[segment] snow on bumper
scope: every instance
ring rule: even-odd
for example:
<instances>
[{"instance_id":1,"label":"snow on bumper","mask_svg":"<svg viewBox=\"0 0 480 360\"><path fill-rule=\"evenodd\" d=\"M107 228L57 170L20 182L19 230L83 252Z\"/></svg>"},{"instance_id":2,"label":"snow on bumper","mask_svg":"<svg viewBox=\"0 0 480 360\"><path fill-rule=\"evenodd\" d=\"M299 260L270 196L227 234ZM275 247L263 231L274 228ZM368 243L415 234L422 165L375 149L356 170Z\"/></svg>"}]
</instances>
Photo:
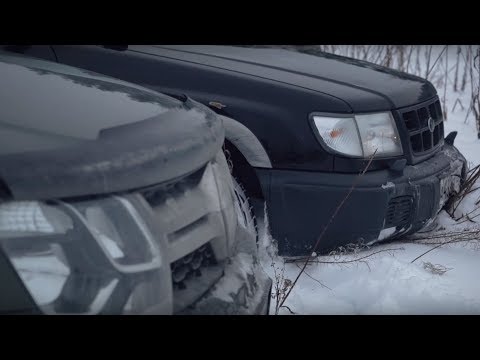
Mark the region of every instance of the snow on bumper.
<instances>
[{"instance_id":1,"label":"snow on bumper","mask_svg":"<svg viewBox=\"0 0 480 360\"><path fill-rule=\"evenodd\" d=\"M272 282L260 265L257 255L256 241L252 234L242 227L238 225L236 233L236 253L226 261L223 275L207 293L197 302L193 305L179 313L185 315L207 315L211 314L218 315L237 315L258 314L268 315Z\"/></svg>"},{"instance_id":2,"label":"snow on bumper","mask_svg":"<svg viewBox=\"0 0 480 360\"><path fill-rule=\"evenodd\" d=\"M256 237L254 232L246 228L247 225L239 221L237 211L238 200L234 193L234 187L229 168L223 153L219 153L213 163L208 166L197 188L191 189L188 198L192 198L196 191L207 196L197 198L196 206L188 211L197 211L201 204L210 204L211 210L203 224L205 227L217 229L217 233L207 232L204 238L210 242L217 264L201 271L202 275L190 281L184 289L176 289L174 296L174 313L179 314L264 314L268 312L268 300L270 295L271 281L258 264L257 255ZM191 231L191 236L186 243L190 245L199 239L201 235L197 226L197 231ZM191 254L191 249L182 251L182 255ZM174 261L184 261L177 256ZM198 215L191 218L198 218Z\"/></svg>"},{"instance_id":3,"label":"snow on bumper","mask_svg":"<svg viewBox=\"0 0 480 360\"><path fill-rule=\"evenodd\" d=\"M403 177L399 180L382 185L382 189L387 190L391 199L403 197L410 197L412 200L410 217L400 226L387 227L385 223L388 217L385 218L384 226L376 240L369 242L372 243L384 240L408 233L412 233L430 225L453 194L459 192L462 182L465 178L466 172L466 161L462 154L455 148L451 146L445 146L441 152L433 158L415 166L410 166L405 169Z\"/></svg>"}]
</instances>

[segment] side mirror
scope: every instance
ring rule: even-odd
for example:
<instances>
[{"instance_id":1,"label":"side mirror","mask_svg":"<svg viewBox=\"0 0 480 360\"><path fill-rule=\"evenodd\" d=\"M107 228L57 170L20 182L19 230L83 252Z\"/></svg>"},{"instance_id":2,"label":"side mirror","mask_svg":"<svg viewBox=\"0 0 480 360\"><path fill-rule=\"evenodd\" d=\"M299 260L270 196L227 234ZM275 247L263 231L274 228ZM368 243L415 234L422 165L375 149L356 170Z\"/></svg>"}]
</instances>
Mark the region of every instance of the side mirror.
<instances>
[{"instance_id":1,"label":"side mirror","mask_svg":"<svg viewBox=\"0 0 480 360\"><path fill-rule=\"evenodd\" d=\"M457 135L457 131L451 131L445 138L445 143L453 146L454 142L455 139Z\"/></svg>"}]
</instances>

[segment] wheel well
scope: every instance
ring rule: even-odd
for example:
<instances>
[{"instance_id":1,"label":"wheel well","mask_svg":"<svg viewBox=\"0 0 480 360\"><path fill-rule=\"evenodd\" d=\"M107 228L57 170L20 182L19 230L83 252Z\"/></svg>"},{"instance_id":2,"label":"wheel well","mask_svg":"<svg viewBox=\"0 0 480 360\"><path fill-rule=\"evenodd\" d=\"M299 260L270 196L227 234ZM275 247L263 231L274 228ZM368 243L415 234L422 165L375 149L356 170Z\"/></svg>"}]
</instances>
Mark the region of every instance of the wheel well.
<instances>
[{"instance_id":1,"label":"wheel well","mask_svg":"<svg viewBox=\"0 0 480 360\"><path fill-rule=\"evenodd\" d=\"M241 152L229 141L226 139L224 143L223 149L228 162L232 170L232 174L241 184L248 196L260 199L264 199L263 192L257 175L253 167L248 162Z\"/></svg>"}]
</instances>

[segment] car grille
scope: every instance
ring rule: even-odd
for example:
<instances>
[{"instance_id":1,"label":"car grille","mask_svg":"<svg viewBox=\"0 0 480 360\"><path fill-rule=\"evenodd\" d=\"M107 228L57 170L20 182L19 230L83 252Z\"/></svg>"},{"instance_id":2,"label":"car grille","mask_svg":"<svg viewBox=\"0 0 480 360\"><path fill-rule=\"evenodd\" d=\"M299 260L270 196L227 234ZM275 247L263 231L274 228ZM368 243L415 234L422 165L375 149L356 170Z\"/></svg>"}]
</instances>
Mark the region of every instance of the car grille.
<instances>
[{"instance_id":1,"label":"car grille","mask_svg":"<svg viewBox=\"0 0 480 360\"><path fill-rule=\"evenodd\" d=\"M228 257L230 240L225 223L226 216L224 207L218 207L221 201L225 202L227 198L221 199L217 190L221 186L222 178L219 174L221 170L217 161L212 161L197 171L181 179L176 180L171 183L144 190L142 194L152 210L160 233L158 237L161 248L165 253L170 264L173 293L173 304L175 313L179 312L191 305L211 288L216 281L223 275L224 261Z\"/></svg>"},{"instance_id":2,"label":"car grille","mask_svg":"<svg viewBox=\"0 0 480 360\"><path fill-rule=\"evenodd\" d=\"M388 205L385 219L385 223L384 228L389 228L398 226L402 226L407 224L411 218L413 207L413 198L410 196L399 196L391 199Z\"/></svg>"},{"instance_id":3,"label":"car grille","mask_svg":"<svg viewBox=\"0 0 480 360\"><path fill-rule=\"evenodd\" d=\"M214 254L209 243L197 249L171 264L172 280L174 288L177 289L184 290L189 280L193 278L202 276L202 271L209 267L217 264Z\"/></svg>"},{"instance_id":4,"label":"car grille","mask_svg":"<svg viewBox=\"0 0 480 360\"><path fill-rule=\"evenodd\" d=\"M401 113L403 120L408 131L412 151L414 155L420 155L428 153L440 146L443 142L444 136L444 130L443 117L440 102L438 99L433 102L413 109L409 109Z\"/></svg>"},{"instance_id":5,"label":"car grille","mask_svg":"<svg viewBox=\"0 0 480 360\"><path fill-rule=\"evenodd\" d=\"M143 196L151 207L154 213L156 221L165 237L168 250L168 257L171 264L211 241L222 245L213 248L218 251L219 247L226 246L225 229L221 212L213 205L218 199L218 194L215 187L215 180L211 162L199 170L173 183L144 191ZM225 255L225 248L222 254Z\"/></svg>"},{"instance_id":6,"label":"car grille","mask_svg":"<svg viewBox=\"0 0 480 360\"><path fill-rule=\"evenodd\" d=\"M171 264L172 280L173 285L174 313L178 313L184 310L193 304L204 294L224 275L224 263L219 263L216 258L210 244L206 244Z\"/></svg>"}]
</instances>

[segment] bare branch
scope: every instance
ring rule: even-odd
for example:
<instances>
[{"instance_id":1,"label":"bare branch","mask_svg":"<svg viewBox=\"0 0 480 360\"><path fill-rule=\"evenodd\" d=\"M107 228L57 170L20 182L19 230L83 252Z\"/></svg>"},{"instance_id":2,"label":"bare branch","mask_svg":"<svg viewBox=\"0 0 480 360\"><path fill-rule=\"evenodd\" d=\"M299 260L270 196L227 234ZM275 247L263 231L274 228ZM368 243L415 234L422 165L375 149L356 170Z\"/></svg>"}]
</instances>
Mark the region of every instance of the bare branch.
<instances>
[{"instance_id":1,"label":"bare branch","mask_svg":"<svg viewBox=\"0 0 480 360\"><path fill-rule=\"evenodd\" d=\"M317 279L316 279L309 274L308 273L307 271L304 271L305 275L306 275L311 279L315 281L321 285L321 286L330 290L333 290L321 282ZM300 269L300 266L296 263L295 265Z\"/></svg>"},{"instance_id":2,"label":"bare branch","mask_svg":"<svg viewBox=\"0 0 480 360\"><path fill-rule=\"evenodd\" d=\"M309 262L324 264L346 264L358 262L371 257L377 254L387 252L391 254L394 251L404 250L403 246L398 248L392 248L379 250L367 255L357 258L349 260L330 261L316 260L318 259L312 260ZM285 262L302 262L308 259L304 258L298 258L296 259L291 259Z\"/></svg>"},{"instance_id":3,"label":"bare branch","mask_svg":"<svg viewBox=\"0 0 480 360\"><path fill-rule=\"evenodd\" d=\"M459 224L460 224L464 223L468 221L471 222L476 223L476 222L472 220L480 216L480 214L476 214L475 216L470 217L470 213L466 215L465 214L466 219L458 223ZM478 210L478 208L474 209L477 210Z\"/></svg>"},{"instance_id":4,"label":"bare branch","mask_svg":"<svg viewBox=\"0 0 480 360\"><path fill-rule=\"evenodd\" d=\"M423 262L423 268L427 270L434 274L441 275L445 274L448 271L452 269L453 268L448 268L440 264L433 264L429 262Z\"/></svg>"},{"instance_id":5,"label":"bare branch","mask_svg":"<svg viewBox=\"0 0 480 360\"><path fill-rule=\"evenodd\" d=\"M480 229L475 229L473 230L456 231L431 234L424 236L418 236L418 235L410 237L411 238L405 241L410 242L418 242L424 244L428 244L422 241L425 240L441 239L450 238L460 240L460 239L467 240L474 240L480 237Z\"/></svg>"},{"instance_id":6,"label":"bare branch","mask_svg":"<svg viewBox=\"0 0 480 360\"><path fill-rule=\"evenodd\" d=\"M421 254L411 261L411 263L415 262L415 261L434 250L442 246L453 243L464 241L480 240L480 238L478 238L479 233L480 235L480 230L476 230L468 233L467 231L467 236L473 234L473 237L468 239L463 236L456 236L449 240L442 242L425 252ZM445 237L445 234L442 235Z\"/></svg>"},{"instance_id":7,"label":"bare branch","mask_svg":"<svg viewBox=\"0 0 480 360\"><path fill-rule=\"evenodd\" d=\"M460 219L455 219L455 213L459 206L466 196L468 194L472 192L472 187L477 181L480 177L480 166L478 165L471 170L467 173L467 178L461 187L458 193L452 195L448 201L445 205L445 208L448 214L454 219L458 221Z\"/></svg>"},{"instance_id":8,"label":"bare branch","mask_svg":"<svg viewBox=\"0 0 480 360\"><path fill-rule=\"evenodd\" d=\"M438 61L441 57L445 51L448 47L448 45L446 45L443 49L442 51L435 61L431 68L429 66L430 61L431 53L433 46L430 46L428 54L427 70L426 77L428 80L428 77L431 72L435 67ZM448 53L447 56L448 58Z\"/></svg>"},{"instance_id":9,"label":"bare branch","mask_svg":"<svg viewBox=\"0 0 480 360\"><path fill-rule=\"evenodd\" d=\"M286 308L292 315L296 315L296 313L291 310L288 306L284 305L280 306L280 308Z\"/></svg>"}]
</instances>

